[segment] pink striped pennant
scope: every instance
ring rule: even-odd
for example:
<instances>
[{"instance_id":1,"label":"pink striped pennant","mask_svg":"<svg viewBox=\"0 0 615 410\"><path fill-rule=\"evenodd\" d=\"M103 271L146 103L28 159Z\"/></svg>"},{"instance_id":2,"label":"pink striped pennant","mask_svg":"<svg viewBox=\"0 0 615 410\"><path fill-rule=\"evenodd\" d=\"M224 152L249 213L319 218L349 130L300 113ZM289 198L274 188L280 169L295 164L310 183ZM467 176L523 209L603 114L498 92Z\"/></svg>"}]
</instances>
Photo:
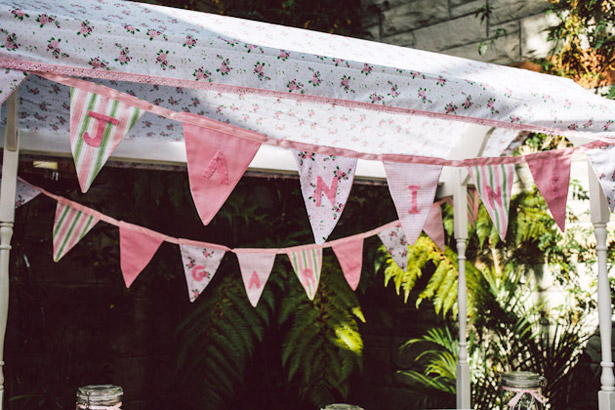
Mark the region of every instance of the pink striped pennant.
<instances>
[{"instance_id":1,"label":"pink striped pennant","mask_svg":"<svg viewBox=\"0 0 615 410\"><path fill-rule=\"evenodd\" d=\"M77 175L82 192L86 192L114 150L142 115L143 111L136 107L128 105L116 100L76 88L70 87L70 135L71 149L75 163Z\"/></svg>"},{"instance_id":2,"label":"pink striped pennant","mask_svg":"<svg viewBox=\"0 0 615 410\"><path fill-rule=\"evenodd\" d=\"M205 289L212 279L216 272L225 253L225 251L180 243L179 246L183 264L187 285L189 298L190 302L194 302L197 298Z\"/></svg>"},{"instance_id":3,"label":"pink striped pennant","mask_svg":"<svg viewBox=\"0 0 615 410\"><path fill-rule=\"evenodd\" d=\"M510 202L511 197L512 185L514 181L514 164L499 164L497 165L491 165L467 167L470 174L482 200L502 240L506 237Z\"/></svg>"},{"instance_id":4,"label":"pink striped pennant","mask_svg":"<svg viewBox=\"0 0 615 410\"><path fill-rule=\"evenodd\" d=\"M316 247L302 250L288 252L287 254L290 260L291 264L309 299L313 301L319 282L322 264L322 248Z\"/></svg>"},{"instance_id":5,"label":"pink striped pennant","mask_svg":"<svg viewBox=\"0 0 615 410\"><path fill-rule=\"evenodd\" d=\"M53 258L56 263L71 249L95 226L99 219L91 215L86 214L68 205L58 202L57 204L53 229Z\"/></svg>"}]
</instances>

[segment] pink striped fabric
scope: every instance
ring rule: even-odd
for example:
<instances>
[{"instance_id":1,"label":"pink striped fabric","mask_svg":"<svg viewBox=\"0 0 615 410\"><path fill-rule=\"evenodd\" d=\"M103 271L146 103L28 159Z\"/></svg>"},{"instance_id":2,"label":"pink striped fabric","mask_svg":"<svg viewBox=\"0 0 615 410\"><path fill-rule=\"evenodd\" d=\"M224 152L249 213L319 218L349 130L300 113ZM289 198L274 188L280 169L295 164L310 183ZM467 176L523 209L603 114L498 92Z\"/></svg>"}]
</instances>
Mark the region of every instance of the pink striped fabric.
<instances>
[{"instance_id":1,"label":"pink striped fabric","mask_svg":"<svg viewBox=\"0 0 615 410\"><path fill-rule=\"evenodd\" d=\"M252 306L256 307L269 277L275 260L275 253L265 253L261 254L255 253L242 253L238 251L236 252L241 272L242 278L248 298Z\"/></svg>"},{"instance_id":2,"label":"pink striped fabric","mask_svg":"<svg viewBox=\"0 0 615 410\"><path fill-rule=\"evenodd\" d=\"M469 187L467 189L467 206L468 210L467 214L468 216L468 220L473 227L474 227L478 218L479 209L480 203L480 199L478 191L475 188Z\"/></svg>"},{"instance_id":3,"label":"pink striped fabric","mask_svg":"<svg viewBox=\"0 0 615 410\"><path fill-rule=\"evenodd\" d=\"M290 260L291 264L309 299L313 301L318 286L322 264L322 248L318 247L311 247L313 248L289 252L287 254Z\"/></svg>"},{"instance_id":4,"label":"pink striped fabric","mask_svg":"<svg viewBox=\"0 0 615 410\"><path fill-rule=\"evenodd\" d=\"M57 204L53 229L53 258L56 263L71 249L95 226L99 219L93 216L80 211L59 202Z\"/></svg>"},{"instance_id":5,"label":"pink striped fabric","mask_svg":"<svg viewBox=\"0 0 615 410\"><path fill-rule=\"evenodd\" d=\"M504 240L507 232L509 209L512 187L514 180L514 164L500 164L496 165L476 166L467 168L479 193L483 203L495 226L502 240Z\"/></svg>"},{"instance_id":6,"label":"pink striped fabric","mask_svg":"<svg viewBox=\"0 0 615 410\"><path fill-rule=\"evenodd\" d=\"M179 246L185 273L189 298L190 302L194 302L199 295L203 292L210 282L215 274L226 251L216 249L212 249L180 243Z\"/></svg>"}]
</instances>

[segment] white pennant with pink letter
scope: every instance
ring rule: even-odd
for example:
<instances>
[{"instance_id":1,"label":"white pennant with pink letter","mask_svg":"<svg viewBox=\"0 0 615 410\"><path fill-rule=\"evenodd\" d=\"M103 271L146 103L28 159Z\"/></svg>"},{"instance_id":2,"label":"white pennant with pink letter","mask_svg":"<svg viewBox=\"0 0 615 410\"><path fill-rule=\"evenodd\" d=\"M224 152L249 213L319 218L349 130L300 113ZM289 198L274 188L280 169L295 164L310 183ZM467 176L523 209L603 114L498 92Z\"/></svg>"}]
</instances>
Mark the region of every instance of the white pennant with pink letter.
<instances>
[{"instance_id":1,"label":"white pennant with pink letter","mask_svg":"<svg viewBox=\"0 0 615 410\"><path fill-rule=\"evenodd\" d=\"M445 240L441 207L440 201L433 204L430 211L428 218L423 228L423 230L442 251L446 250L445 249Z\"/></svg>"},{"instance_id":2,"label":"white pennant with pink letter","mask_svg":"<svg viewBox=\"0 0 615 410\"><path fill-rule=\"evenodd\" d=\"M571 161L571 155L565 155L561 156L551 156L543 158L528 159L527 163L532 174L536 185L543 196L548 206L555 221L561 230L565 231L566 207L569 185Z\"/></svg>"},{"instance_id":3,"label":"white pennant with pink letter","mask_svg":"<svg viewBox=\"0 0 615 410\"><path fill-rule=\"evenodd\" d=\"M125 104L117 100L112 99L76 88L70 88L70 139L72 152L79 182L82 192L86 192L114 150L142 115L143 111L136 107Z\"/></svg>"},{"instance_id":4,"label":"white pennant with pink letter","mask_svg":"<svg viewBox=\"0 0 615 410\"><path fill-rule=\"evenodd\" d=\"M303 151L292 150L299 169L301 187L308 215L313 232L316 244L324 243L336 225L346 204L353 182L357 159L338 156L314 153Z\"/></svg>"},{"instance_id":5,"label":"white pennant with pink letter","mask_svg":"<svg viewBox=\"0 0 615 410\"><path fill-rule=\"evenodd\" d=\"M269 277L273 266L276 254L274 253L255 253L241 252L241 249L234 249L239 262L242 278L248 298L253 307L256 307Z\"/></svg>"},{"instance_id":6,"label":"white pennant with pink letter","mask_svg":"<svg viewBox=\"0 0 615 410\"><path fill-rule=\"evenodd\" d=\"M119 226L120 242L120 261L123 277L127 288L129 288L137 277L150 261L164 239L160 234L145 228L122 222L121 221Z\"/></svg>"},{"instance_id":7,"label":"white pennant with pink letter","mask_svg":"<svg viewBox=\"0 0 615 410\"><path fill-rule=\"evenodd\" d=\"M244 173L260 147L260 143L187 123L183 123L190 187L194 203L204 226L210 222L222 206Z\"/></svg>"},{"instance_id":8,"label":"white pennant with pink letter","mask_svg":"<svg viewBox=\"0 0 615 410\"><path fill-rule=\"evenodd\" d=\"M179 246L183 263L187 285L190 302L194 302L207 286L215 274L225 253L225 251L209 247L205 247L193 244L187 241L180 240Z\"/></svg>"},{"instance_id":9,"label":"white pennant with pink letter","mask_svg":"<svg viewBox=\"0 0 615 410\"><path fill-rule=\"evenodd\" d=\"M408 263L408 243L403 228L399 222L394 225L378 233L378 235L382 242L394 261L403 271L406 271Z\"/></svg>"},{"instance_id":10,"label":"white pennant with pink letter","mask_svg":"<svg viewBox=\"0 0 615 410\"><path fill-rule=\"evenodd\" d=\"M507 232L509 208L511 196L512 186L514 179L514 164L499 164L497 165L491 165L467 167L468 170L479 193L484 205L494 224L502 240L504 240Z\"/></svg>"},{"instance_id":11,"label":"white pennant with pink letter","mask_svg":"<svg viewBox=\"0 0 615 410\"><path fill-rule=\"evenodd\" d=\"M319 282L322 264L322 248L316 247L310 247L312 248L288 252L287 254L290 260L292 266L309 299L313 301Z\"/></svg>"},{"instance_id":12,"label":"white pennant with pink letter","mask_svg":"<svg viewBox=\"0 0 615 410\"><path fill-rule=\"evenodd\" d=\"M363 238L359 238L333 243L332 248L337 257L345 277L349 285L353 291L356 289L360 280L362 266L363 246Z\"/></svg>"},{"instance_id":13,"label":"white pennant with pink letter","mask_svg":"<svg viewBox=\"0 0 615 410\"><path fill-rule=\"evenodd\" d=\"M592 166L599 181L606 197L611 211L615 210L615 145L609 145L589 150L586 153L590 159Z\"/></svg>"},{"instance_id":14,"label":"white pennant with pink letter","mask_svg":"<svg viewBox=\"0 0 615 410\"><path fill-rule=\"evenodd\" d=\"M441 165L402 163L383 161L390 192L409 244L413 244L418 238L426 221L433 203L442 167Z\"/></svg>"}]
</instances>

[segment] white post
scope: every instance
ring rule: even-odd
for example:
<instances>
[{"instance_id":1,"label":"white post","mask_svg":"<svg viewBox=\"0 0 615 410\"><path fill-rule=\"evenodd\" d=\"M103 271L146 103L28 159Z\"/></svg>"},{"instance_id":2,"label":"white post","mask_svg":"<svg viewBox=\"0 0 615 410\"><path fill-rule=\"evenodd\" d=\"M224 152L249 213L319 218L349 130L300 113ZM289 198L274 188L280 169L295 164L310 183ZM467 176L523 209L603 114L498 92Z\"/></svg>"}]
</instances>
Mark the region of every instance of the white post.
<instances>
[{"instance_id":1,"label":"white post","mask_svg":"<svg viewBox=\"0 0 615 410\"><path fill-rule=\"evenodd\" d=\"M598 400L599 410L615 410L615 379L613 371L612 349L611 342L612 320L610 290L607 268L607 248L606 244L607 236L606 226L610 217L610 211L608 203L593 169L589 166L590 209L591 219L595 229L597 257L598 263L598 300L599 322L601 345L601 388L598 394Z\"/></svg>"},{"instance_id":2,"label":"white post","mask_svg":"<svg viewBox=\"0 0 615 410\"><path fill-rule=\"evenodd\" d=\"M16 182L19 157L19 147L17 121L18 96L16 90L7 100L7 124L4 145L2 172L2 179L0 189L0 410L3 408L4 390L4 343L8 314L9 282L9 260L14 221L15 207Z\"/></svg>"},{"instance_id":3,"label":"white post","mask_svg":"<svg viewBox=\"0 0 615 410\"><path fill-rule=\"evenodd\" d=\"M468 358L468 351L466 337L467 307L467 294L465 272L465 261L466 241L468 236L467 203L467 185L462 182L462 170L458 168L454 170L452 179L453 187L454 217L454 234L457 244L459 277L458 278L458 309L459 331L459 360L456 371L456 404L458 409L471 409L471 397L470 374Z\"/></svg>"}]
</instances>

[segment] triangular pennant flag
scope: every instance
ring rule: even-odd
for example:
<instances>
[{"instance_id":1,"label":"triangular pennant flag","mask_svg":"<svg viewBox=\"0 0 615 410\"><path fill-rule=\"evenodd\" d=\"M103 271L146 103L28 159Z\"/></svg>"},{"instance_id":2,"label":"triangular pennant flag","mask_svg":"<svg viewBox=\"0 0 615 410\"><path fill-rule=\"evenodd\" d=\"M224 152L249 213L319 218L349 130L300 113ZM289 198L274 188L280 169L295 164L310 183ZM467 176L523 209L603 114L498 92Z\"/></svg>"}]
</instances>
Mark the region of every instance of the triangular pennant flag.
<instances>
[{"instance_id":1,"label":"triangular pennant flag","mask_svg":"<svg viewBox=\"0 0 615 410\"><path fill-rule=\"evenodd\" d=\"M244 253L236 249L236 253L238 260L245 289L249 300L253 307L256 307L261 296L273 266L276 254L274 253L265 253L261 254L255 253Z\"/></svg>"},{"instance_id":2,"label":"triangular pennant flag","mask_svg":"<svg viewBox=\"0 0 615 410\"><path fill-rule=\"evenodd\" d=\"M213 218L222 206L244 173L260 147L260 143L187 123L183 123L184 134L187 158L187 166L192 197L198 213L203 223L207 225Z\"/></svg>"},{"instance_id":3,"label":"triangular pennant flag","mask_svg":"<svg viewBox=\"0 0 615 410\"><path fill-rule=\"evenodd\" d=\"M467 214L468 220L473 228L478 218L480 203L480 199L478 191L472 187L467 187ZM450 205L453 205L452 200Z\"/></svg>"},{"instance_id":4,"label":"triangular pennant flag","mask_svg":"<svg viewBox=\"0 0 615 410\"><path fill-rule=\"evenodd\" d=\"M349 285L353 291L356 289L360 280L362 266L363 246L363 238L362 238L333 243L332 247L334 252L337 257L345 277Z\"/></svg>"},{"instance_id":5,"label":"triangular pennant flag","mask_svg":"<svg viewBox=\"0 0 615 410\"><path fill-rule=\"evenodd\" d=\"M586 153L590 158L592 166L606 196L611 211L615 210L615 145L609 145L589 150Z\"/></svg>"},{"instance_id":6,"label":"triangular pennant flag","mask_svg":"<svg viewBox=\"0 0 615 410\"><path fill-rule=\"evenodd\" d=\"M120 238L120 261L123 277L127 288L129 288L137 277L150 261L164 239L157 234L144 228L120 222L119 230Z\"/></svg>"},{"instance_id":7,"label":"triangular pennant flag","mask_svg":"<svg viewBox=\"0 0 615 410\"><path fill-rule=\"evenodd\" d=\"M389 253L397 265L404 271L406 271L408 263L408 243L403 229L400 223L398 223L382 231L378 235Z\"/></svg>"},{"instance_id":8,"label":"triangular pennant flag","mask_svg":"<svg viewBox=\"0 0 615 410\"><path fill-rule=\"evenodd\" d=\"M443 252L445 248L445 241L443 223L441 207L439 202L433 204L431 209L427 220L423 228L423 230Z\"/></svg>"},{"instance_id":9,"label":"triangular pennant flag","mask_svg":"<svg viewBox=\"0 0 615 410\"><path fill-rule=\"evenodd\" d=\"M194 302L207 286L215 274L225 253L223 250L215 249L183 243L180 241L179 247L182 258L188 290L190 302Z\"/></svg>"},{"instance_id":10,"label":"triangular pennant flag","mask_svg":"<svg viewBox=\"0 0 615 410\"><path fill-rule=\"evenodd\" d=\"M413 244L419 236L433 203L442 166L440 165L402 163L383 161L386 173L388 186L400 220L409 244Z\"/></svg>"},{"instance_id":11,"label":"triangular pennant flag","mask_svg":"<svg viewBox=\"0 0 615 410\"><path fill-rule=\"evenodd\" d=\"M17 181L16 186L15 209L23 205L31 200L41 193L39 190L34 188L27 184Z\"/></svg>"},{"instance_id":12,"label":"triangular pennant flag","mask_svg":"<svg viewBox=\"0 0 615 410\"><path fill-rule=\"evenodd\" d=\"M76 88L71 88L70 97L70 135L71 149L75 163L77 175L82 192L86 192L114 150L142 115L143 111L138 108L104 96Z\"/></svg>"},{"instance_id":13,"label":"triangular pennant flag","mask_svg":"<svg viewBox=\"0 0 615 410\"><path fill-rule=\"evenodd\" d=\"M309 299L313 300L317 289L320 277L322 262L322 248L316 247L302 250L288 252L287 254L290 260L292 266Z\"/></svg>"},{"instance_id":14,"label":"triangular pennant flag","mask_svg":"<svg viewBox=\"0 0 615 410\"><path fill-rule=\"evenodd\" d=\"M58 202L57 204L53 229L53 258L56 263L71 249L95 226L99 219L91 215L89 215L74 208L69 205Z\"/></svg>"},{"instance_id":15,"label":"triangular pennant flag","mask_svg":"<svg viewBox=\"0 0 615 410\"><path fill-rule=\"evenodd\" d=\"M514 181L514 164L499 164L497 165L491 165L467 167L484 205L494 224L502 240L504 240L507 232L509 208L511 196L512 185Z\"/></svg>"},{"instance_id":16,"label":"triangular pennant flag","mask_svg":"<svg viewBox=\"0 0 615 410\"><path fill-rule=\"evenodd\" d=\"M544 158L535 159L531 159L527 161L530 170L532 174L537 187L542 194L551 212L555 221L561 230L565 231L566 204L568 195L571 161L571 155L566 155L562 156L552 156Z\"/></svg>"},{"instance_id":17,"label":"triangular pennant flag","mask_svg":"<svg viewBox=\"0 0 615 410\"><path fill-rule=\"evenodd\" d=\"M353 182L357 159L331 155L292 150L299 169L301 187L308 215L313 232L316 244L324 243L336 225L346 204Z\"/></svg>"}]
</instances>

